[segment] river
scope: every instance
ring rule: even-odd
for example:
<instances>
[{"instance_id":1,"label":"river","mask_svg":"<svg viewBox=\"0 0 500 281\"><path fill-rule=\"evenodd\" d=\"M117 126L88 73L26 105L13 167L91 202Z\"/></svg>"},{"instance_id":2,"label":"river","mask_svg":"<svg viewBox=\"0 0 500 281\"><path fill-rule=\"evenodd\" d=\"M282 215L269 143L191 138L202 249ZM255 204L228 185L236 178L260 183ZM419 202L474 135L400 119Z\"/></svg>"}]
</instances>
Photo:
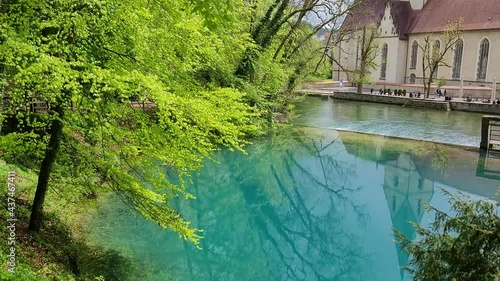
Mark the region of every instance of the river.
<instances>
[{"instance_id":1,"label":"river","mask_svg":"<svg viewBox=\"0 0 500 281\"><path fill-rule=\"evenodd\" d=\"M477 176L478 152L470 148L381 136L386 135L406 138L421 139L470 146L478 146L480 114L418 110L384 105L307 98L296 106L300 116L295 120L297 127L279 135L256 140L247 149L248 154L224 150L217 153L214 161L206 162L200 172L192 174L192 183L186 188L198 199L186 201L182 198L171 202L195 228L202 229L201 250L182 240L174 232L162 230L157 226L128 211L119 201L110 200L95 217L89 235L104 247L113 248L145 264L142 280L343 280L401 281L410 279L399 267L406 264L408 258L394 243L393 229L398 229L411 239L415 239L416 234L409 220L425 226L432 218L432 214L425 213L420 199L449 212L449 204L441 188L455 195L461 192L475 199L493 199L500 182L487 177ZM348 130L379 135L353 133L334 129Z\"/></svg>"},{"instance_id":2,"label":"river","mask_svg":"<svg viewBox=\"0 0 500 281\"><path fill-rule=\"evenodd\" d=\"M456 111L442 111L429 109L405 108L401 106L341 100L326 100L316 97L308 97L297 105L297 110L301 116L295 122L302 125L331 129L335 129L399 137L411 139L424 140L453 144L479 147L480 140L481 118L482 114Z\"/></svg>"}]
</instances>

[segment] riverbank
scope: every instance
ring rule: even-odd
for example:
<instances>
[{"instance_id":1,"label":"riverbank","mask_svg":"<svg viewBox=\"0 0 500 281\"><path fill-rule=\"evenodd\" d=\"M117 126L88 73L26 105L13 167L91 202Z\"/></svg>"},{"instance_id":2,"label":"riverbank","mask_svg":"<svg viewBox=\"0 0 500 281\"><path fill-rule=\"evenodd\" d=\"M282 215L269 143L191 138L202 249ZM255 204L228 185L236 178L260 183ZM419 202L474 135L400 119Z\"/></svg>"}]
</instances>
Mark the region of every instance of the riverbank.
<instances>
[{"instance_id":1,"label":"riverbank","mask_svg":"<svg viewBox=\"0 0 500 281\"><path fill-rule=\"evenodd\" d=\"M464 96L468 95L472 92L472 97L470 101L460 97L456 86L444 86L440 88L448 90L447 95L451 100L445 100L444 97L437 97L435 94L435 87L431 89L431 94L429 98L424 98L423 94L419 96L416 93L424 91L418 87L423 85L395 84L366 85L373 88L364 88L362 94L357 94L357 89L354 87L349 87L350 83L345 83L343 87L339 87L339 82L316 82L308 84L302 89L297 92L303 93L309 96L316 96L326 98L330 98L377 103L401 105L401 106L450 111L450 110L500 115L500 105L495 105L490 102L491 96L491 89L486 87L474 87L464 86ZM405 96L399 96L388 94L378 94L379 89L406 90ZM410 97L410 92L415 93Z\"/></svg>"},{"instance_id":2,"label":"riverbank","mask_svg":"<svg viewBox=\"0 0 500 281\"><path fill-rule=\"evenodd\" d=\"M324 90L305 89L298 91L310 96L314 96L326 98L330 98L347 100L399 105L407 107L413 107L439 110L472 112L490 114L500 115L500 105L494 105L490 103L485 103L478 101L473 101L469 102L458 99L453 99L450 101L445 101L444 99L426 98L417 98L405 96L398 96L374 94L368 93L358 94L354 91L344 90Z\"/></svg>"},{"instance_id":3,"label":"riverbank","mask_svg":"<svg viewBox=\"0 0 500 281\"><path fill-rule=\"evenodd\" d=\"M461 99L461 97L466 97L470 95L473 99L483 100L484 99L491 99L492 93L492 87L486 85L480 86L466 85L462 86L463 94L460 90L461 87L457 85L443 85L439 87L444 91L445 89L448 96L457 99ZM422 84L407 84L383 82L377 82L370 84L365 84L362 92L370 93L373 88L373 92L377 92L382 89L402 90L406 90L406 92L421 93L425 92L424 85ZM306 84L304 88L322 90L331 90L339 87L340 83L337 81L318 81L316 82L311 82ZM435 97L436 91L439 85L431 85L430 97ZM344 80L343 87L352 87L353 83ZM500 96L500 88L497 88L496 98Z\"/></svg>"},{"instance_id":4,"label":"riverbank","mask_svg":"<svg viewBox=\"0 0 500 281\"><path fill-rule=\"evenodd\" d=\"M31 205L38 176L33 171L24 170L0 160L0 174L2 189L0 196L5 206L0 213L0 217L4 223L0 227L0 238L3 242L0 251L0 258L3 262L0 274L0 280L113 280L124 280L133 274L139 278L146 277L142 270L137 270L145 265L112 249L93 244L88 238L85 232L91 217L97 212L101 201L107 197L107 193L97 194L72 194L68 196L64 196L55 190L47 194L44 210L44 221L40 232L34 235L29 232L28 228ZM7 186L7 178L11 178L14 185L10 185L11 191Z\"/></svg>"}]
</instances>

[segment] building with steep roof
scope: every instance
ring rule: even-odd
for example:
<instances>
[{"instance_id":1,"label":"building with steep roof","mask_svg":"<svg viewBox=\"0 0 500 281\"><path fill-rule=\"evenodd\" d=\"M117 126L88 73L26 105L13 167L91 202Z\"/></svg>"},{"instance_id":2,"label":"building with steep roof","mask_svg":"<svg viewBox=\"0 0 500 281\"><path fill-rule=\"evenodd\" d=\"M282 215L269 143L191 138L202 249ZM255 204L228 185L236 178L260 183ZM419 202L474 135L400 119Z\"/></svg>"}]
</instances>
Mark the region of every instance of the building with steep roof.
<instances>
[{"instance_id":1,"label":"building with steep roof","mask_svg":"<svg viewBox=\"0 0 500 281\"><path fill-rule=\"evenodd\" d=\"M432 46L444 46L445 41L443 33L447 26L451 23L461 19L463 32L459 40L445 55L446 66L439 66L434 78L445 81L449 85L459 85L462 76L465 85L478 86L491 85L495 77L500 81L500 0L356 0L352 10L346 17L340 30L340 39L334 49L334 61L333 80L353 80L356 71L360 66L360 57L362 46L362 41L360 37L360 30L369 26L373 27L377 30L375 64L378 66L371 70L371 81L376 82L411 84L421 84L423 75L422 67L423 51L418 47L423 45L424 38L430 35L433 39Z\"/></svg>"}]
</instances>

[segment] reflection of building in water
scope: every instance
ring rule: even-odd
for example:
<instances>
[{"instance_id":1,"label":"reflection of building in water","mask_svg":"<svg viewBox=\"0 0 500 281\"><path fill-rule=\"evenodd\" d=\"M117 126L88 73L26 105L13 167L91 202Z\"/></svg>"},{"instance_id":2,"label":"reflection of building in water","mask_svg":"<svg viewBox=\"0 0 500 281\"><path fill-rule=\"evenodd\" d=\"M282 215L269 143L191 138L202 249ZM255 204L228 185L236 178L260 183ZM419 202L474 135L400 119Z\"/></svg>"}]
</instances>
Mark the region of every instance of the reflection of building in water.
<instances>
[{"instance_id":1,"label":"reflection of building in water","mask_svg":"<svg viewBox=\"0 0 500 281\"><path fill-rule=\"evenodd\" d=\"M421 201L429 202L433 196L434 188L434 182L425 178L418 172L417 168L413 162L410 155L402 154L395 160L385 162L384 191L389 208L393 225L394 228L402 232L408 238L413 240L415 237L415 230L409 222L414 222L419 224L425 211ZM404 252L398 249L398 255L399 265L403 266L407 265L408 257ZM403 278L404 271L401 269L401 278Z\"/></svg>"},{"instance_id":2,"label":"reflection of building in water","mask_svg":"<svg viewBox=\"0 0 500 281\"><path fill-rule=\"evenodd\" d=\"M417 169L423 178L463 191L497 200L496 192L500 186L500 155L496 155L497 159L490 154L486 162L480 158L477 150L428 143L424 144L418 145L420 149L429 151L423 155L411 155L412 165L417 167ZM411 151L415 146L414 142L408 141L407 149L402 146L399 148L395 147L394 139L380 136L372 136L368 139L360 138L368 136L364 134L357 134L355 138L353 133L339 132L339 135L348 153L357 157L374 162L377 166L399 159L400 155L406 151ZM398 141L401 145L404 141Z\"/></svg>"},{"instance_id":3,"label":"reflection of building in water","mask_svg":"<svg viewBox=\"0 0 500 281\"><path fill-rule=\"evenodd\" d=\"M500 178L492 177L493 168L500 170L500 155L495 159L489 158L478 162L479 155L476 150L428 143L416 144L412 141L407 142L397 139L378 136L370 136L345 132L338 132L348 154L376 163L376 167L384 165L384 192L390 212L393 228L397 229L410 239L415 239L415 230L409 221L420 224L425 211L420 201L430 202L433 196L435 183L495 200L495 193L500 185ZM398 248L397 253L400 266L406 266L409 258ZM410 155L412 150L427 151L419 155ZM401 279L405 273L401 270ZM499 162L493 164L494 160Z\"/></svg>"},{"instance_id":4,"label":"reflection of building in water","mask_svg":"<svg viewBox=\"0 0 500 281\"><path fill-rule=\"evenodd\" d=\"M477 168L476 172L476 176L491 179L500 180L500 151L488 151L486 152L482 152L478 160Z\"/></svg>"}]
</instances>

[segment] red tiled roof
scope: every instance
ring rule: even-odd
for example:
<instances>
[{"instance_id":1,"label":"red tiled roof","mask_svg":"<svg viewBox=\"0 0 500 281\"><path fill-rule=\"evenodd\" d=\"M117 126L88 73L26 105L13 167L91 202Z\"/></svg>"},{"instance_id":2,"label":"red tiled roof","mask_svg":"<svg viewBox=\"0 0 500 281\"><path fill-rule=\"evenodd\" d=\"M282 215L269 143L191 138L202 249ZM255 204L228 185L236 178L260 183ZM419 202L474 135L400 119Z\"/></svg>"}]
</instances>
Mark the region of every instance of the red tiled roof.
<instances>
[{"instance_id":1,"label":"red tiled roof","mask_svg":"<svg viewBox=\"0 0 500 281\"><path fill-rule=\"evenodd\" d=\"M370 24L374 23L378 24L380 20L383 16L386 4L391 0L355 0L354 4L352 9L346 17L342 25L341 30L353 30L362 28Z\"/></svg>"},{"instance_id":2,"label":"red tiled roof","mask_svg":"<svg viewBox=\"0 0 500 281\"><path fill-rule=\"evenodd\" d=\"M464 30L499 29L500 29L500 0L428 0L419 14L417 22L411 30L411 33L438 32L444 30L449 21L453 21L463 17L463 26Z\"/></svg>"},{"instance_id":3,"label":"red tiled roof","mask_svg":"<svg viewBox=\"0 0 500 281\"><path fill-rule=\"evenodd\" d=\"M414 13L409 2L407 1L390 1L391 9L391 14L394 20L396 28L401 39L407 39L407 33L409 29L415 20Z\"/></svg>"}]
</instances>

